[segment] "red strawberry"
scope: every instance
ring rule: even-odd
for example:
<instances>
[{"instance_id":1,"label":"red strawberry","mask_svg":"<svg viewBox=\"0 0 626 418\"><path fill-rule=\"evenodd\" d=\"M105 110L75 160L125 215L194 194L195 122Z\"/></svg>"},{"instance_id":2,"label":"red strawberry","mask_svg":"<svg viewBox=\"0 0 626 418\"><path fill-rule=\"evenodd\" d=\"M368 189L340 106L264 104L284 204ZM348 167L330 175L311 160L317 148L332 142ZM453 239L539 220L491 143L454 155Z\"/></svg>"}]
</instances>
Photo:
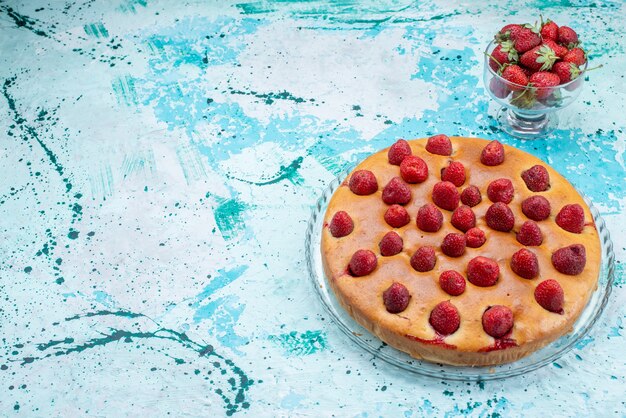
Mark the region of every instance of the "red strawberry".
<instances>
[{"instance_id":1,"label":"red strawberry","mask_svg":"<svg viewBox=\"0 0 626 418\"><path fill-rule=\"evenodd\" d=\"M518 55L513 46L511 42L504 42L498 45L491 53L489 64L491 68L495 71L497 71L504 65L518 60Z\"/></svg>"},{"instance_id":2,"label":"red strawberry","mask_svg":"<svg viewBox=\"0 0 626 418\"><path fill-rule=\"evenodd\" d=\"M545 71L540 71L530 76L530 83L533 87L534 92L537 99L544 99L548 97L552 92L554 87L559 85L560 79L558 75Z\"/></svg>"},{"instance_id":3,"label":"red strawberry","mask_svg":"<svg viewBox=\"0 0 626 418\"><path fill-rule=\"evenodd\" d=\"M512 35L517 33L521 30L522 26L518 24L508 24L501 29L495 36L495 42L500 43L510 40Z\"/></svg>"},{"instance_id":4,"label":"red strawberry","mask_svg":"<svg viewBox=\"0 0 626 418\"><path fill-rule=\"evenodd\" d=\"M510 83L506 85L513 91L518 91L523 90L528 83L529 79L521 68L517 65L507 65L502 73L502 77Z\"/></svg>"},{"instance_id":5,"label":"red strawberry","mask_svg":"<svg viewBox=\"0 0 626 418\"><path fill-rule=\"evenodd\" d=\"M501 99L505 98L509 95L511 90L507 86L507 85L498 78L494 77L490 81L489 89L495 96Z\"/></svg>"},{"instance_id":6,"label":"red strawberry","mask_svg":"<svg viewBox=\"0 0 626 418\"><path fill-rule=\"evenodd\" d=\"M554 64L552 72L558 75L561 84L564 84L575 79L580 75L581 71L575 63L562 61Z\"/></svg>"},{"instance_id":7,"label":"red strawberry","mask_svg":"<svg viewBox=\"0 0 626 418\"><path fill-rule=\"evenodd\" d=\"M541 35L544 41L547 40L558 41L558 25L552 21L548 19L542 26L541 31Z\"/></svg>"},{"instance_id":8,"label":"red strawberry","mask_svg":"<svg viewBox=\"0 0 626 418\"><path fill-rule=\"evenodd\" d=\"M558 59L558 57L555 52L548 45L542 45L533 48L522 55L519 62L526 67L534 71L544 71L549 70Z\"/></svg>"},{"instance_id":9,"label":"red strawberry","mask_svg":"<svg viewBox=\"0 0 626 418\"><path fill-rule=\"evenodd\" d=\"M513 42L516 51L521 54L532 49L537 46L541 43L541 38L539 34L537 29L532 26L533 25L526 24L516 31L510 33L510 38Z\"/></svg>"},{"instance_id":10,"label":"red strawberry","mask_svg":"<svg viewBox=\"0 0 626 418\"><path fill-rule=\"evenodd\" d=\"M558 41L562 44L570 48L574 47L578 42L578 37L575 31L569 27L565 26L561 26L558 30Z\"/></svg>"},{"instance_id":11,"label":"red strawberry","mask_svg":"<svg viewBox=\"0 0 626 418\"><path fill-rule=\"evenodd\" d=\"M563 57L563 61L573 63L579 66L584 65L587 60L586 52L582 49L577 47L568 51Z\"/></svg>"},{"instance_id":12,"label":"red strawberry","mask_svg":"<svg viewBox=\"0 0 626 418\"><path fill-rule=\"evenodd\" d=\"M519 65L519 66L526 76L529 77L536 71L534 71L521 65Z\"/></svg>"},{"instance_id":13,"label":"red strawberry","mask_svg":"<svg viewBox=\"0 0 626 418\"><path fill-rule=\"evenodd\" d=\"M563 58L568 52L568 50L566 47L562 46L551 40L545 40L542 45L546 45L552 49L559 58Z\"/></svg>"}]
</instances>

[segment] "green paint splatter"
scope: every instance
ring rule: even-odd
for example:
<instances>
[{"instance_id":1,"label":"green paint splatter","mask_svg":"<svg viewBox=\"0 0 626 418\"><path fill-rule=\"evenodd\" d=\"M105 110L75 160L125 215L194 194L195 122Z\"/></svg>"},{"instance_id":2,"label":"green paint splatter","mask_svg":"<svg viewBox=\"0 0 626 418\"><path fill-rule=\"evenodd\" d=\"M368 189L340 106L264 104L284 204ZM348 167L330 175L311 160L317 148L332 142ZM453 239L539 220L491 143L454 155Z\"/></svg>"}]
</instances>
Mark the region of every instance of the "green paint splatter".
<instances>
[{"instance_id":1,"label":"green paint splatter","mask_svg":"<svg viewBox=\"0 0 626 418\"><path fill-rule=\"evenodd\" d=\"M444 390L443 394L446 396L451 397L455 394L453 392L448 390Z\"/></svg>"},{"instance_id":2,"label":"green paint splatter","mask_svg":"<svg viewBox=\"0 0 626 418\"><path fill-rule=\"evenodd\" d=\"M225 240L229 240L237 236L244 228L244 212L246 208L246 205L237 199L225 199L217 197L218 205L214 210L214 217L219 230Z\"/></svg>"},{"instance_id":3,"label":"green paint splatter","mask_svg":"<svg viewBox=\"0 0 626 418\"><path fill-rule=\"evenodd\" d=\"M293 101L296 103L303 103L307 101L311 102L315 102L315 99L306 99L299 97L297 97L286 91L284 91L277 93L260 93L253 91L248 92L239 90L231 90L230 93L232 94L253 96L264 100L265 104L269 105L273 104L275 100L288 100Z\"/></svg>"},{"instance_id":4,"label":"green paint splatter","mask_svg":"<svg viewBox=\"0 0 626 418\"><path fill-rule=\"evenodd\" d=\"M278 173L274 177L269 180L256 182L237 178L227 174L228 178L234 179L250 184L260 186L268 185L277 183L283 180L287 180L294 184L294 185L298 185L302 183L304 179L299 175L298 170L301 166L304 157L299 157L286 166L281 165Z\"/></svg>"},{"instance_id":5,"label":"green paint splatter","mask_svg":"<svg viewBox=\"0 0 626 418\"><path fill-rule=\"evenodd\" d=\"M125 13L131 13L136 14L137 12L137 6L146 7L147 7L147 1L145 0L128 0L124 3L123 3L119 6L119 10Z\"/></svg>"},{"instance_id":6,"label":"green paint splatter","mask_svg":"<svg viewBox=\"0 0 626 418\"><path fill-rule=\"evenodd\" d=\"M613 286L616 286L621 288L625 283L626 285L626 277L624 274L624 264L623 264L618 261L614 265L614 279Z\"/></svg>"},{"instance_id":7,"label":"green paint splatter","mask_svg":"<svg viewBox=\"0 0 626 418\"><path fill-rule=\"evenodd\" d=\"M79 235L79 231L73 230L72 230L67 234L68 238L73 240L77 239Z\"/></svg>"},{"instance_id":8,"label":"green paint splatter","mask_svg":"<svg viewBox=\"0 0 626 418\"><path fill-rule=\"evenodd\" d=\"M118 104L122 104L130 107L133 106L137 106L139 102L135 86L135 81L133 77L126 75L119 77L115 78L112 82L112 88L115 94L116 99Z\"/></svg>"},{"instance_id":9,"label":"green paint splatter","mask_svg":"<svg viewBox=\"0 0 626 418\"><path fill-rule=\"evenodd\" d=\"M70 344L74 342L74 338L68 337L62 340L52 340L47 343L37 345L37 349L40 351L43 351L51 347L61 344Z\"/></svg>"},{"instance_id":10,"label":"green paint splatter","mask_svg":"<svg viewBox=\"0 0 626 418\"><path fill-rule=\"evenodd\" d=\"M32 267L31 266L27 266L24 268L24 272L26 273L30 273L32 271Z\"/></svg>"},{"instance_id":11,"label":"green paint splatter","mask_svg":"<svg viewBox=\"0 0 626 418\"><path fill-rule=\"evenodd\" d=\"M85 33L90 36L97 38L108 38L109 36L108 31L102 22L98 22L96 23L88 24L83 26Z\"/></svg>"},{"instance_id":12,"label":"green paint splatter","mask_svg":"<svg viewBox=\"0 0 626 418\"><path fill-rule=\"evenodd\" d=\"M298 335L298 331L293 331L289 333L277 335L271 335L267 338L285 349L288 355L298 355L296 356L310 355L326 349L327 345L327 341L326 334L320 330L315 331L307 331Z\"/></svg>"},{"instance_id":13,"label":"green paint splatter","mask_svg":"<svg viewBox=\"0 0 626 418\"><path fill-rule=\"evenodd\" d=\"M214 391L222 400L228 416L244 409L248 409L250 405L246 400L246 393L255 382L247 376L241 368L234 364L232 360L226 358L215 352L213 346L199 343L192 340L184 333L164 328L159 328L153 332L130 331L118 329L110 329L109 333L102 333L102 336L76 344L74 339L70 337L60 340L52 340L46 343L39 344L35 347L42 354L38 356L26 356L21 358L21 366L47 358L80 353L98 347L102 347L112 343L122 342L129 343L142 339L149 339L168 340L179 344L194 351L196 356L203 358L214 357L222 362L212 361L206 363L218 369L220 375L232 374L227 380L229 393L234 394L234 398L230 397L224 389L217 387ZM75 316L64 319L68 321L75 320L80 318L113 315L113 316L133 318L142 317L147 318L145 315L126 311L108 311L104 310ZM174 358L177 364L185 363L184 359ZM52 348L55 349L51 352L46 352Z\"/></svg>"},{"instance_id":14,"label":"green paint splatter","mask_svg":"<svg viewBox=\"0 0 626 418\"><path fill-rule=\"evenodd\" d=\"M10 7L0 6L0 11L4 11L13 21L17 27L21 27L27 29L35 34L39 36L45 37L49 37L45 31L34 28L38 21L36 19L20 14L14 10Z\"/></svg>"}]
</instances>

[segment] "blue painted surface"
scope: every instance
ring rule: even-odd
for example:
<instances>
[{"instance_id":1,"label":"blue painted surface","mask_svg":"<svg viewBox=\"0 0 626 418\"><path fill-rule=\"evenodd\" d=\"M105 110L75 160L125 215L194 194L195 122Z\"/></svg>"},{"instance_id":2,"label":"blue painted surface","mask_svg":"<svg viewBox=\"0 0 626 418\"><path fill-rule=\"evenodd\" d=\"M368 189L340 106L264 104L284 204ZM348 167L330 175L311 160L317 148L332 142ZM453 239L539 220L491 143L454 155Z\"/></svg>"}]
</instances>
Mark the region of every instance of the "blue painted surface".
<instances>
[{"instance_id":1,"label":"blue painted surface","mask_svg":"<svg viewBox=\"0 0 626 418\"><path fill-rule=\"evenodd\" d=\"M623 392L626 369L624 357L624 236L626 121L623 116L624 6L621 2L506 2L495 5L428 1L322 1L185 2L184 6L149 0L125 0L111 3L70 1L61 3L0 1L0 220L2 258L0 262L0 416L213 415L288 416L537 416L549 411L564 416L626 416ZM344 168L401 137L421 137L440 132L497 139L537 155L563 173L600 208L614 237L618 261L612 299L598 325L569 355L529 375L498 382L471 384L440 381L401 373L357 349L329 320L306 278L303 241L310 210L322 188ZM497 109L482 88L482 48L503 22L534 19L539 13L577 28L603 68L592 74L579 100L561 112L561 128L545 140L523 143L498 131L493 118Z\"/></svg>"}]
</instances>

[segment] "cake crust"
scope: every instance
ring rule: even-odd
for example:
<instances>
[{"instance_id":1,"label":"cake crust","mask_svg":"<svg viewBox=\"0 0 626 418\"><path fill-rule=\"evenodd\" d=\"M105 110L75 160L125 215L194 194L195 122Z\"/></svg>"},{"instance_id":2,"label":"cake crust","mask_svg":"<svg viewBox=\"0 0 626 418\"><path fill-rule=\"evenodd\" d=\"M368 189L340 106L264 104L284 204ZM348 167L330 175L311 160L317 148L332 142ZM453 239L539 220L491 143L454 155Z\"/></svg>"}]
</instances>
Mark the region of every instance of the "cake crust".
<instances>
[{"instance_id":1,"label":"cake crust","mask_svg":"<svg viewBox=\"0 0 626 418\"><path fill-rule=\"evenodd\" d=\"M496 365L515 361L535 351L570 331L597 286L601 257L600 241L589 208L574 187L548 164L521 150L505 145L505 162L496 166L487 166L480 163L481 152L490 141L476 138L451 137L452 156L435 155L426 151L426 138L408 141L413 155L417 155L427 163L429 171L428 178L422 183L408 185L412 193L411 200L405 206L411 221L403 227L393 228L384 221L384 214L388 207L381 198L383 188L391 179L400 175L399 167L388 162L388 148L371 155L359 164L332 196L325 214L321 245L324 272L336 297L345 310L360 324L388 344L418 359L454 365L473 366ZM442 210L444 219L442 228L436 232L424 232L416 227L416 215L419 207L432 202L433 185L441 180L441 171L451 161L461 162L465 166L466 180L459 192L470 185L478 186L482 195L482 202L472 208L476 216L476 226L485 232L487 240L480 248L466 248L464 256L452 258L442 254L441 244L446 234L460 231L451 224L452 211ZM487 256L499 263L500 275L495 286L478 287L468 281L464 294L452 296L443 291L439 284L439 275L446 270L455 270L465 276L468 262L476 256ZM487 227L484 214L492 203L486 195L489 182L501 178L510 179L514 188L514 197L508 205L515 217L514 229L509 232L500 232ZM539 246L525 247L516 240L516 233L528 218L522 213L521 202L532 195L542 195L551 203L551 214L547 219L537 222L543 234L543 243ZM570 276L558 272L552 265L551 256L554 251L573 244L583 244L586 250L586 267L580 275ZM507 337L495 339L482 330L482 313L493 305L504 305L513 311L514 325ZM458 310L461 320L459 330L447 336L438 335L429 322L429 315L434 306L443 301L451 301ZM562 314L547 311L535 301L534 291L538 284L547 279L556 279L563 289L565 297ZM519 277L510 268L511 255L523 247L536 254L539 264L539 276L530 280ZM584 209L585 225L581 234L565 231L554 222L561 207L569 204L578 204ZM404 284L412 297L404 312L393 314L384 309L382 294L394 281ZM363 277L352 277L347 267L353 254L360 249L370 250L379 258L375 271ZM371 170L378 181L378 191L369 195L355 195L348 186L350 177L355 170ZM549 173L551 188L542 192L530 192L520 174L534 165L544 166ZM434 247L438 259L433 271L417 272L410 265L410 258L417 248L426 245ZM328 228L334 213L345 210L354 222L354 229L348 236L334 238ZM403 249L399 254L387 257L381 256L378 244L384 235L393 229L403 238Z\"/></svg>"}]
</instances>

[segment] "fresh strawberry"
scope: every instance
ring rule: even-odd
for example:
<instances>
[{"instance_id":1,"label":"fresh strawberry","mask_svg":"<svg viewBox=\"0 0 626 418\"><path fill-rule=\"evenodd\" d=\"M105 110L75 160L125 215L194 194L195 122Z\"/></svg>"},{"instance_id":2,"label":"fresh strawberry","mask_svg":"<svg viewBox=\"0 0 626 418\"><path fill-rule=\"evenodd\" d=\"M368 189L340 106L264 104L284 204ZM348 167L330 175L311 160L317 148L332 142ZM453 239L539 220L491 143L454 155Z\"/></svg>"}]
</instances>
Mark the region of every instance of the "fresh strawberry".
<instances>
[{"instance_id":1,"label":"fresh strawberry","mask_svg":"<svg viewBox=\"0 0 626 418\"><path fill-rule=\"evenodd\" d=\"M575 79L580 75L581 71L575 63L569 62L562 61L555 63L551 71L557 75L560 79L560 83L564 84Z\"/></svg>"},{"instance_id":2,"label":"fresh strawberry","mask_svg":"<svg viewBox=\"0 0 626 418\"><path fill-rule=\"evenodd\" d=\"M569 48L575 47L578 43L578 36L574 30L569 27L565 26L558 27L558 41Z\"/></svg>"},{"instance_id":3,"label":"fresh strawberry","mask_svg":"<svg viewBox=\"0 0 626 418\"><path fill-rule=\"evenodd\" d=\"M500 43L508 40L511 38L512 34L515 34L521 30L522 26L518 24L509 24L505 26L496 34L495 38L496 42Z\"/></svg>"},{"instance_id":4,"label":"fresh strawberry","mask_svg":"<svg viewBox=\"0 0 626 418\"><path fill-rule=\"evenodd\" d=\"M510 38L513 42L515 49L520 54L530 50L537 46L541 43L541 38L537 29L531 25L527 24L522 26L519 30L510 33Z\"/></svg>"},{"instance_id":5,"label":"fresh strawberry","mask_svg":"<svg viewBox=\"0 0 626 418\"><path fill-rule=\"evenodd\" d=\"M542 24L541 32L540 32L544 42L547 40L558 41L558 25L552 21L548 19L545 23Z\"/></svg>"},{"instance_id":6,"label":"fresh strawberry","mask_svg":"<svg viewBox=\"0 0 626 418\"><path fill-rule=\"evenodd\" d=\"M521 68L517 65L507 65L502 73L502 77L510 83L514 83L506 85L513 91L518 91L523 90L528 83L529 79Z\"/></svg>"},{"instance_id":7,"label":"fresh strawberry","mask_svg":"<svg viewBox=\"0 0 626 418\"><path fill-rule=\"evenodd\" d=\"M560 78L558 75L545 71L540 71L530 76L530 83L533 87L534 92L536 98L541 100L546 98L553 92L553 87L558 86L560 82Z\"/></svg>"},{"instance_id":8,"label":"fresh strawberry","mask_svg":"<svg viewBox=\"0 0 626 418\"><path fill-rule=\"evenodd\" d=\"M498 45L492 52L490 58L489 64L491 68L495 71L499 71L502 67L504 65L518 60L518 55L513 47L511 42L504 42Z\"/></svg>"},{"instance_id":9,"label":"fresh strawberry","mask_svg":"<svg viewBox=\"0 0 626 418\"><path fill-rule=\"evenodd\" d=\"M542 46L537 46L523 54L520 59L520 63L526 67L534 71L548 71L558 59L558 57L552 49L546 45L540 45Z\"/></svg>"},{"instance_id":10,"label":"fresh strawberry","mask_svg":"<svg viewBox=\"0 0 626 418\"><path fill-rule=\"evenodd\" d=\"M580 66L584 65L587 60L586 54L584 50L577 47L570 50L564 55L562 59L566 62L570 62Z\"/></svg>"},{"instance_id":11,"label":"fresh strawberry","mask_svg":"<svg viewBox=\"0 0 626 418\"><path fill-rule=\"evenodd\" d=\"M508 86L497 77L493 77L490 81L489 88L494 95L495 96L501 99L505 98L509 95L511 91Z\"/></svg>"},{"instance_id":12,"label":"fresh strawberry","mask_svg":"<svg viewBox=\"0 0 626 418\"><path fill-rule=\"evenodd\" d=\"M559 58L563 58L568 52L567 48L551 40L544 40L543 45L546 45L550 47L555 53Z\"/></svg>"},{"instance_id":13,"label":"fresh strawberry","mask_svg":"<svg viewBox=\"0 0 626 418\"><path fill-rule=\"evenodd\" d=\"M526 76L529 77L536 71L534 71L521 65L519 65L519 66Z\"/></svg>"}]
</instances>

